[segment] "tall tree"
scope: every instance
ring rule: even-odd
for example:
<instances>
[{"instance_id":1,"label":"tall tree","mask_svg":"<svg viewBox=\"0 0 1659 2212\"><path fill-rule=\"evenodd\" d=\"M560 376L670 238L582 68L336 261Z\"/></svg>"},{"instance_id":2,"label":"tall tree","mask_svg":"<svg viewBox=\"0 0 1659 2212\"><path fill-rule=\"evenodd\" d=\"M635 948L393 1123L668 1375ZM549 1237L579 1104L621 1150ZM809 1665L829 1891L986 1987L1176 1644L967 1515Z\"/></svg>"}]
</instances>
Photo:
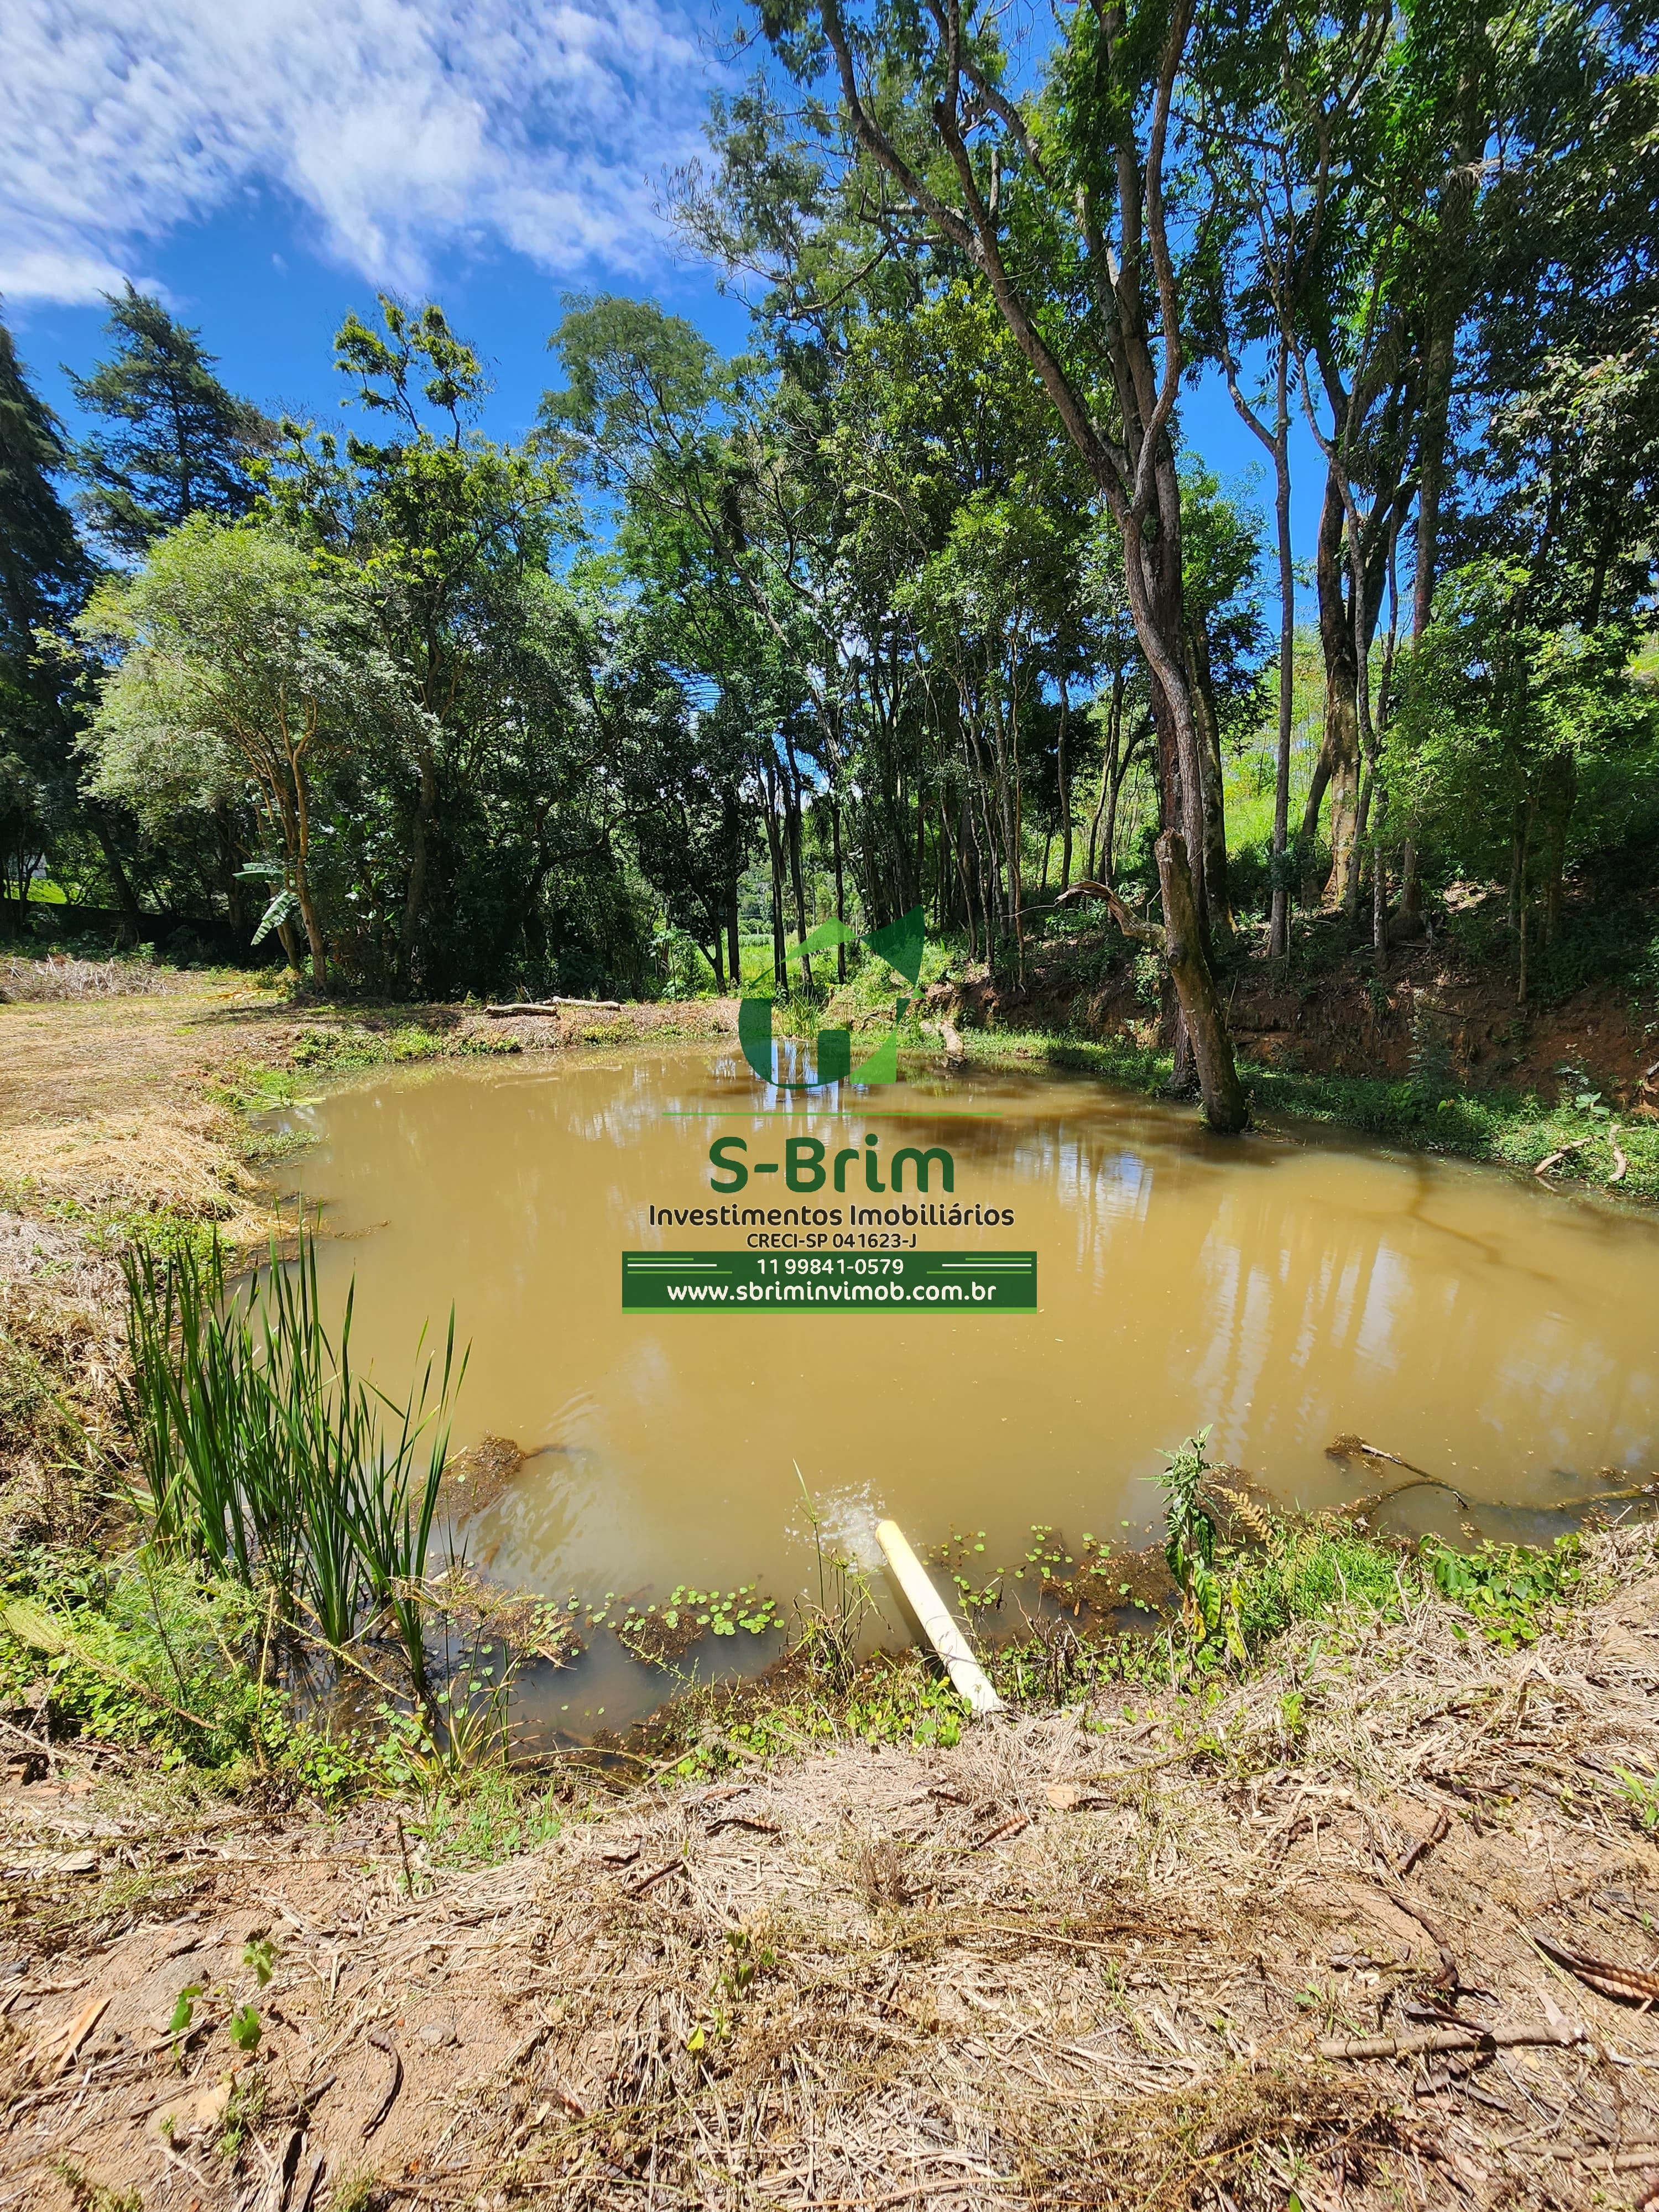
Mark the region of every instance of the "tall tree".
<instances>
[{"instance_id":1,"label":"tall tree","mask_svg":"<svg viewBox=\"0 0 1659 2212\"><path fill-rule=\"evenodd\" d=\"M1204 872L1206 755L1194 712L1182 599L1181 518L1173 432L1184 351L1165 195L1176 95L1193 27L1192 0L1078 10L1066 24L1039 90L1014 92L998 10L968 0L946 0L924 12L878 0L854 15L836 0L787 6L763 0L760 21L784 70L808 90L819 143L834 149L849 174L844 198L872 210L882 252L908 230L945 270L967 272L987 289L1123 536L1130 613L1152 679L1165 829L1157 848L1169 925L1160 941L1178 1000L1177 1068L1195 1061L1207 1120L1218 1130L1241 1128L1249 1113L1211 964Z\"/></svg>"},{"instance_id":2,"label":"tall tree","mask_svg":"<svg viewBox=\"0 0 1659 2212\"><path fill-rule=\"evenodd\" d=\"M274 428L253 404L232 394L214 373L215 356L203 349L199 331L174 319L160 301L128 285L122 295L109 295L111 354L88 377L70 376L77 403L99 425L75 447L72 464L83 485L77 505L91 535L120 558L139 558L158 538L200 513L230 520L250 512L259 490L248 464L270 447Z\"/></svg>"},{"instance_id":3,"label":"tall tree","mask_svg":"<svg viewBox=\"0 0 1659 2212\"><path fill-rule=\"evenodd\" d=\"M273 514L300 543L372 594L384 648L411 674L422 710L410 757L389 788L397 823L390 842L403 873L391 977L404 990L444 988L476 975L477 916L462 919L460 883L485 865L491 839L479 817L498 805L511 814L528 869L518 879L527 897L493 925L513 933L565 851L559 828L564 799L592 774L601 733L582 695L587 656L574 637L575 610L549 578L550 554L573 528L562 469L542 438L503 446L475 428L487 386L477 354L453 331L435 302L410 312L383 295L380 328L350 315L336 337L336 367L357 385L361 403L385 434L315 433L290 423L265 479ZM604 831L583 816L568 858L604 848ZM510 795L495 779L509 769Z\"/></svg>"},{"instance_id":4,"label":"tall tree","mask_svg":"<svg viewBox=\"0 0 1659 2212\"><path fill-rule=\"evenodd\" d=\"M74 726L62 665L41 651L35 632L72 614L89 580L90 567L53 480L66 463L60 427L27 382L9 331L0 325L0 894L13 889L21 904L67 812L75 787L70 753Z\"/></svg>"}]
</instances>

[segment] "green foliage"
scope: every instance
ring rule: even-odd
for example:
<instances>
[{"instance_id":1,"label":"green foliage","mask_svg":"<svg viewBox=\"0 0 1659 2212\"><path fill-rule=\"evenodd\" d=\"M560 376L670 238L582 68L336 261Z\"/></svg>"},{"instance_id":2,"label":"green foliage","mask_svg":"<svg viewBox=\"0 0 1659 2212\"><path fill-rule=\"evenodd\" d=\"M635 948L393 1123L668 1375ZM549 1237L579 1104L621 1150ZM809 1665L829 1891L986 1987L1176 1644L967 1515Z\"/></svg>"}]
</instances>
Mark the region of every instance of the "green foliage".
<instances>
[{"instance_id":1,"label":"green foliage","mask_svg":"<svg viewBox=\"0 0 1659 2212\"><path fill-rule=\"evenodd\" d=\"M465 1370L455 1368L453 1316L435 1392L431 1359L400 1408L354 1374L351 1364L352 1289L337 1334L322 1320L314 1240L301 1224L292 1265L276 1253L232 1298L216 1242L205 1261L188 1249L162 1259L143 1246L124 1254L131 1381L123 1386L123 1408L135 1443L155 1545L167 1556L204 1562L215 1573L268 1595L273 1614L285 1624L307 1623L338 1651L374 1617L391 1620L417 1694L428 1686L421 1583L424 1575L447 1443L448 1404Z\"/></svg>"},{"instance_id":2,"label":"green foliage","mask_svg":"<svg viewBox=\"0 0 1659 2212\"><path fill-rule=\"evenodd\" d=\"M106 331L113 350L89 377L70 379L78 407L96 426L74 452L74 467L85 487L78 502L93 534L121 558L140 557L161 536L198 513L233 520L248 513L258 494L248 463L268 441L271 428L254 406L233 396L212 372L213 356L203 351L199 332L175 321L159 301L129 284L113 298Z\"/></svg>"},{"instance_id":3,"label":"green foliage","mask_svg":"<svg viewBox=\"0 0 1659 2212\"><path fill-rule=\"evenodd\" d=\"M256 2008L251 2004L243 2004L234 2008L228 2021L228 2031L231 2040L237 2049L246 2056L250 2056L258 2049L262 2035L262 2026Z\"/></svg>"},{"instance_id":4,"label":"green foliage","mask_svg":"<svg viewBox=\"0 0 1659 2212\"><path fill-rule=\"evenodd\" d=\"M1635 1816L1643 1832L1650 1835L1659 1831L1659 1775L1644 1778L1616 1765L1613 1771L1619 1780L1621 1791L1629 1799Z\"/></svg>"},{"instance_id":5,"label":"green foliage","mask_svg":"<svg viewBox=\"0 0 1659 2212\"><path fill-rule=\"evenodd\" d=\"M254 1975L259 1988L263 1989L271 1978L278 1948L268 1935L250 1938L245 1944L242 1954L242 1966Z\"/></svg>"},{"instance_id":6,"label":"green foliage","mask_svg":"<svg viewBox=\"0 0 1659 2212\"><path fill-rule=\"evenodd\" d=\"M1462 1553L1437 1540L1425 1539L1421 1551L1438 1590L1469 1614L1485 1639L1508 1649L1534 1644L1547 1625L1552 1609L1570 1602L1583 1581L1582 1539L1575 1533L1562 1536L1547 1550L1486 1542L1474 1552Z\"/></svg>"},{"instance_id":7,"label":"green foliage","mask_svg":"<svg viewBox=\"0 0 1659 2212\"><path fill-rule=\"evenodd\" d=\"M74 672L43 645L38 632L71 616L90 579L91 567L53 481L65 460L60 427L26 378L9 331L0 324L0 542L6 552L0 562L0 887L20 901L27 898L32 879L71 821L76 799L72 756Z\"/></svg>"},{"instance_id":8,"label":"green foliage","mask_svg":"<svg viewBox=\"0 0 1659 2212\"><path fill-rule=\"evenodd\" d=\"M52 2161L52 2170L65 2186L74 2212L144 2212L143 2199L137 2187L124 2191L90 2179L82 2168L66 2158L60 2157Z\"/></svg>"},{"instance_id":9,"label":"green foliage","mask_svg":"<svg viewBox=\"0 0 1659 2212\"><path fill-rule=\"evenodd\" d=\"M375 756L398 761L422 739L423 707L374 635L373 603L357 578L322 572L306 551L265 523L227 527L198 514L161 539L137 573L107 579L93 595L78 628L91 647L111 659L88 735L92 790L160 826L181 813L212 813L253 793L267 852L242 872L264 882L269 899L261 928L277 928L295 966L301 929L319 983L325 973L325 930L316 896L318 782Z\"/></svg>"},{"instance_id":10,"label":"green foliage","mask_svg":"<svg viewBox=\"0 0 1659 2212\"><path fill-rule=\"evenodd\" d=\"M335 2185L328 2200L326 2212L374 2212L378 2195L378 2183L372 2170L364 2168L344 2174Z\"/></svg>"},{"instance_id":11,"label":"green foliage","mask_svg":"<svg viewBox=\"0 0 1659 2212\"><path fill-rule=\"evenodd\" d=\"M538 1794L498 1765L490 1765L464 1778L450 1776L410 1823L410 1835L420 1844L428 1865L467 1867L493 1864L552 1840L563 1826L563 1813L556 1793Z\"/></svg>"},{"instance_id":12,"label":"green foliage","mask_svg":"<svg viewBox=\"0 0 1659 2212\"><path fill-rule=\"evenodd\" d=\"M1267 1544L1238 1555L1233 1584L1241 1635L1250 1653L1255 1653L1296 1621L1317 1619L1342 1607L1356 1606L1386 1617L1395 1617L1402 1608L1401 1559L1397 1549L1369 1540L1345 1522L1323 1518L1276 1524Z\"/></svg>"},{"instance_id":13,"label":"green foliage","mask_svg":"<svg viewBox=\"0 0 1659 2212\"><path fill-rule=\"evenodd\" d=\"M143 1552L108 1561L64 1552L40 1550L18 1555L10 1564L0 1603L0 1692L21 1705L27 1689L44 1680L60 1725L103 1741L144 1747L167 1770L189 1765L233 1771L261 1758L266 1727L282 1711L277 1692L258 1683L249 1664L263 1617L259 1602L248 1590Z\"/></svg>"},{"instance_id":14,"label":"green foliage","mask_svg":"<svg viewBox=\"0 0 1659 2212\"><path fill-rule=\"evenodd\" d=\"M734 1638L740 1632L752 1637L764 1636L778 1625L778 1609L775 1600L757 1598L753 1583L725 1592L676 1585L661 1606L629 1604L613 1623L609 1598L588 1615L591 1626L613 1625L618 1639L641 1656L649 1658L657 1654L665 1630L677 1649L705 1632L716 1637Z\"/></svg>"},{"instance_id":15,"label":"green foliage","mask_svg":"<svg viewBox=\"0 0 1659 2212\"><path fill-rule=\"evenodd\" d=\"M1194 1644L1203 1644L1221 1623L1224 1588L1214 1571L1217 1527L1200 1495L1209 1469L1205 1450L1209 1431L1206 1427L1165 1457L1167 1464L1158 1479L1165 1496L1167 1533L1164 1556L1171 1575L1182 1594L1183 1622Z\"/></svg>"}]
</instances>

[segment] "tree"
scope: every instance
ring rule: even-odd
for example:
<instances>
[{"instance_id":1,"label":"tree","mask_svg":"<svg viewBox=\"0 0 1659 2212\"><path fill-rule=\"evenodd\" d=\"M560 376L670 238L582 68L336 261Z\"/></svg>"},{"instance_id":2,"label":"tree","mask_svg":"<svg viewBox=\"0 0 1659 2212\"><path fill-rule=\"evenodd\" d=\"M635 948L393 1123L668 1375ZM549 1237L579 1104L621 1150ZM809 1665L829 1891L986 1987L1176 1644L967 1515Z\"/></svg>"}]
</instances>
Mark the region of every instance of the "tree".
<instances>
[{"instance_id":1,"label":"tree","mask_svg":"<svg viewBox=\"0 0 1659 2212\"><path fill-rule=\"evenodd\" d=\"M775 981L787 988L785 908L793 889L799 943L808 935L803 861L807 766L835 763L841 711L836 650L826 637L811 577L810 495L791 465L749 362L723 363L692 326L647 301L607 297L573 302L550 341L571 378L568 389L544 395L541 418L550 434L568 439L594 487L623 500L622 543L652 606L659 636L673 631L680 672L702 674L721 690L723 713L710 727L728 726L735 713L749 732L750 784L765 830L771 873Z\"/></svg>"},{"instance_id":2,"label":"tree","mask_svg":"<svg viewBox=\"0 0 1659 2212\"><path fill-rule=\"evenodd\" d=\"M71 653L47 648L42 638L67 623L81 605L94 572L53 481L68 465L61 427L29 386L8 331L0 325L0 850L21 903L33 872L54 855L60 866L72 848L82 817L94 839L122 914L124 941L136 941L138 908L113 826L105 809L78 799L75 757L82 675Z\"/></svg>"},{"instance_id":3,"label":"tree","mask_svg":"<svg viewBox=\"0 0 1659 2212\"><path fill-rule=\"evenodd\" d=\"M1218 480L1207 469L1189 465L1181 471L1183 571L1183 621L1194 709L1208 767L1205 785L1206 883L1211 887L1212 928L1224 941L1231 939L1232 926L1227 891L1225 828L1221 803L1224 752L1255 727L1260 717L1265 643L1260 603L1260 519L1223 494Z\"/></svg>"},{"instance_id":4,"label":"tree","mask_svg":"<svg viewBox=\"0 0 1659 2212\"><path fill-rule=\"evenodd\" d=\"M156 539L199 513L232 520L252 510L258 489L248 465L270 445L273 427L253 404L234 396L212 372L216 356L203 350L199 331L174 320L158 300L129 285L120 296L107 295L112 312L106 328L114 349L88 377L70 376L77 403L105 424L76 447L72 463L85 488L76 503L92 536L121 558L139 558Z\"/></svg>"},{"instance_id":5,"label":"tree","mask_svg":"<svg viewBox=\"0 0 1659 2212\"><path fill-rule=\"evenodd\" d=\"M1192 0L1076 11L1054 52L1040 92L1012 94L995 11L951 0L925 14L878 0L854 17L836 0L788 7L765 0L761 23L783 69L807 89L821 143L836 149L850 179L842 197L902 217L873 219L890 245L908 220L942 270L967 273L987 290L1122 534L1131 616L1152 677L1165 828L1158 852L1167 899L1197 927L1171 926L1164 942L1180 1012L1177 1071L1194 1054L1206 1118L1218 1131L1242 1128L1249 1115L1208 959L1204 787L1210 773L1194 708L1182 603L1180 501L1172 433L1184 351L1164 191L1176 93L1193 26Z\"/></svg>"},{"instance_id":6,"label":"tree","mask_svg":"<svg viewBox=\"0 0 1659 2212\"><path fill-rule=\"evenodd\" d=\"M158 542L137 574L107 579L94 593L76 627L112 663L87 736L94 793L121 800L151 822L228 803L252 786L273 847L281 890L268 912L271 926L301 921L317 983L325 980L328 945L313 883L318 780L368 750L409 750L422 717L404 678L374 641L372 608L339 577L320 574L304 551L270 527L250 524L226 527L201 514Z\"/></svg>"},{"instance_id":7,"label":"tree","mask_svg":"<svg viewBox=\"0 0 1659 2212\"><path fill-rule=\"evenodd\" d=\"M1518 939L1516 1001L1528 1001L1534 910L1547 945L1559 920L1563 871L1575 809L1586 781L1611 779L1622 787L1626 808L1643 769L1650 787L1659 767L1659 705L1630 675L1632 627L1612 620L1590 631L1548 619L1540 623L1535 579L1523 562L1496 559L1468 564L1448 579L1443 614L1426 627L1413 651L1394 740L1392 775L1427 834L1490 866L1510 864L1511 912Z\"/></svg>"},{"instance_id":8,"label":"tree","mask_svg":"<svg viewBox=\"0 0 1659 2212\"><path fill-rule=\"evenodd\" d=\"M469 899L489 896L488 936L525 924L531 908L514 895L501 905L488 887L489 846L505 837L518 843L532 872L508 887L534 900L564 854L611 865L587 805L601 737L587 691L590 676L574 603L550 583L549 558L574 528L565 478L545 439L501 446L471 429L486 389L481 363L433 302L413 313L383 295L380 331L351 315L336 337L337 368L356 383L365 411L386 421L388 436L337 435L289 423L264 478L277 524L344 582L368 593L382 649L409 674L422 712L410 727L411 749L375 802L402 877L391 951L391 979L404 991L451 988L476 975L480 917ZM559 828L562 801L574 793L580 825L567 849Z\"/></svg>"}]
</instances>

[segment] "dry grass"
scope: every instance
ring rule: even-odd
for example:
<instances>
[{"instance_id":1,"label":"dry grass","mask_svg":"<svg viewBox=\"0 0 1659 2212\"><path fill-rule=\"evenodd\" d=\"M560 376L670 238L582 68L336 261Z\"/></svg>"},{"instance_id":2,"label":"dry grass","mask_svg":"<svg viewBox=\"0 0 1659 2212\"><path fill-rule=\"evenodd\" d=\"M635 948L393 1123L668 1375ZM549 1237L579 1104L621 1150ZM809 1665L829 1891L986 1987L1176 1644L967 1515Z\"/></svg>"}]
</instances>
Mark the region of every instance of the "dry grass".
<instances>
[{"instance_id":1,"label":"dry grass","mask_svg":"<svg viewBox=\"0 0 1659 2212\"><path fill-rule=\"evenodd\" d=\"M0 1001L30 1001L100 999L122 995L152 995L189 988L189 976L138 958L87 960L60 954L37 960L12 957L0 958Z\"/></svg>"},{"instance_id":2,"label":"dry grass","mask_svg":"<svg viewBox=\"0 0 1659 2212\"><path fill-rule=\"evenodd\" d=\"M0 1212L0 1557L23 1542L78 1540L88 1532L90 1478L113 1447L117 1364L119 1358L119 1267L112 1252L94 1249L76 1228Z\"/></svg>"},{"instance_id":3,"label":"dry grass","mask_svg":"<svg viewBox=\"0 0 1659 2212\"><path fill-rule=\"evenodd\" d=\"M1659 2147L1659 2021L1553 1966L1532 1938L1644 1966L1659 1942L1659 1857L1616 1773L1656 1766L1659 1559L1651 1531L1591 1540L1601 1595L1525 1651L1495 1649L1436 1600L1401 1623L1329 1620L1286 1638L1273 1669L1204 1705L1177 1695L978 1727L952 1752L843 1747L712 1789L646 1790L574 1810L555 1843L477 1873L443 1871L383 1813L341 1832L252 1814L145 1815L112 1783L77 1801L64 1778L12 1796L38 1847L15 1907L148 1873L189 1897L114 1899L100 1932L49 1957L19 1917L29 2063L11 2106L0 2198L52 2205L48 2160L68 2148L82 2172L159 2206L248 2206L301 2132L301 2183L320 2157L324 2185L370 2166L378 2205L836 2208L1178 2208L1366 2212L1407 2204L1551 2207L1644 2203ZM1413 2033L1449 2016L1540 2039L1358 2062L1321 2056L1322 2040ZM228 2158L196 2101L231 2069L261 2113ZM204 1991L173 2072L158 2026L186 1979ZM111 2000L64 2075L43 2057L93 1996ZM225 2027L233 2002L262 2008L258 2059L238 2061ZM258 1929L279 1946L276 1978L260 1996L240 1948ZM146 2130L162 2110L178 2117L168 2152ZM402 2091L366 2136L391 2083L395 2050Z\"/></svg>"}]
</instances>

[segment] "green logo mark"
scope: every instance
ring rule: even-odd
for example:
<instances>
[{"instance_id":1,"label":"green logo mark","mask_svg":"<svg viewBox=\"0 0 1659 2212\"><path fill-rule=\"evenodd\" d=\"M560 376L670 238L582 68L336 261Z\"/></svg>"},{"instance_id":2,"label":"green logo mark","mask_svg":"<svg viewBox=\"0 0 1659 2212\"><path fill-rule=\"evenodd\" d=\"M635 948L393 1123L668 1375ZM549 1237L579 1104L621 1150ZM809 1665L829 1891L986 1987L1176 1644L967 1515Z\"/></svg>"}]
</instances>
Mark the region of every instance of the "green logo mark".
<instances>
[{"instance_id":1,"label":"green logo mark","mask_svg":"<svg viewBox=\"0 0 1659 2212\"><path fill-rule=\"evenodd\" d=\"M848 1080L872 1087L897 1082L898 1025L913 1000L908 996L896 999L893 1027L881 1044L855 1068L852 1065L852 1033L847 1029L828 1029L817 1032L815 1055L816 1073L803 1079L785 1079L777 1073L772 1027L774 1001L770 999L742 999L738 1008L738 1033L744 1060L761 1081L781 1091L809 1091ZM896 921L865 938L866 947L905 978L914 994L918 988L926 933L923 908L919 904ZM809 954L857 940L855 931L838 921L821 924L806 939L799 950Z\"/></svg>"}]
</instances>

